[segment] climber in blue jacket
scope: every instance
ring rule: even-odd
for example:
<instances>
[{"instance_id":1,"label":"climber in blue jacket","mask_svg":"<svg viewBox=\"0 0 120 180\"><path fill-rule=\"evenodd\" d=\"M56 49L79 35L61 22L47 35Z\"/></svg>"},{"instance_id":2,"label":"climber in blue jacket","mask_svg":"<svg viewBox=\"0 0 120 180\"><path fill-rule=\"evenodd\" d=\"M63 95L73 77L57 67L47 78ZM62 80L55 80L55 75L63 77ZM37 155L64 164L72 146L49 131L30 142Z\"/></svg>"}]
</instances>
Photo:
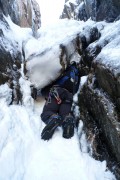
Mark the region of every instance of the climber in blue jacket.
<instances>
[{"instance_id":1,"label":"climber in blue jacket","mask_svg":"<svg viewBox=\"0 0 120 180\"><path fill-rule=\"evenodd\" d=\"M69 139L67 138L71 138L74 134L74 124L75 126L74 118L72 114L71 109L73 101L73 96L77 91L79 87L80 80L80 76L78 66L76 62L72 62L67 68L64 72L62 76L54 83L50 89L49 93L46 99L46 103L45 103L41 117L42 120L46 125L41 134L41 138L45 140L49 140L52 136L55 130L58 126L62 126L63 130L63 137Z\"/></svg>"}]
</instances>

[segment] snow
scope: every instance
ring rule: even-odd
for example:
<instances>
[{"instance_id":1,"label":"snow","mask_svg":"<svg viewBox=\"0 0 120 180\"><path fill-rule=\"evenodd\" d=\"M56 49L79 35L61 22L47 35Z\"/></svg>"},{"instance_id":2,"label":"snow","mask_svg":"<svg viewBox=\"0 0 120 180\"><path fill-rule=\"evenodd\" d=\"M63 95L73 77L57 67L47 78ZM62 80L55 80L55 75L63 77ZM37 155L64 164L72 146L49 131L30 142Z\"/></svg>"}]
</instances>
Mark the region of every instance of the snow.
<instances>
[{"instance_id":1,"label":"snow","mask_svg":"<svg viewBox=\"0 0 120 180\"><path fill-rule=\"evenodd\" d=\"M58 77L60 74L61 66L59 62L59 60L60 52L59 47L55 47L57 48L53 48L51 52L50 49L46 54L40 57L37 56L27 63L27 69L29 70L30 76L30 80L37 88L41 88L48 84L56 78L54 77Z\"/></svg>"},{"instance_id":2,"label":"snow","mask_svg":"<svg viewBox=\"0 0 120 180\"><path fill-rule=\"evenodd\" d=\"M5 103L10 104L12 100L12 91L7 84L3 84L5 85L1 85L0 88L0 103L3 102L7 102Z\"/></svg>"},{"instance_id":3,"label":"snow","mask_svg":"<svg viewBox=\"0 0 120 180\"><path fill-rule=\"evenodd\" d=\"M84 126L81 120L79 126L79 132L75 131L74 137L68 140L62 137L62 129L59 127L53 136L48 142L41 140L40 134L45 125L40 118L41 113L45 102L40 96L34 104L34 102L30 95L30 87L31 83L23 75L20 80L21 90L23 93L23 105L8 105L11 101L11 91L7 84L1 85L0 88L0 157L0 180L49 180L57 179L60 180L101 180L115 180L114 175L109 171L107 169L105 161L101 162L94 159L90 156L87 150L87 142L85 134L82 128ZM59 61L60 49L59 47L61 43L64 44L68 43L79 33L83 31L84 27L86 27L85 35L88 39L87 30L96 23L90 20L86 22L70 20L59 20L57 24L50 26L41 28L38 32L38 39L32 38L32 30L18 27L12 23L9 17L5 18L10 25L11 31L8 31L2 24L1 27L5 35L12 43L14 39L17 41L21 50L23 43L25 48L25 56L28 61L28 66L33 75L33 83L37 77L36 83L40 82L39 86L44 86L51 79L58 75L61 68ZM100 62L109 67L117 69L119 66L119 48L120 50L119 41L119 25L120 21L110 24L104 23L98 23L97 25L101 30L102 35L99 41L92 44L94 47L97 43L103 46L106 39L109 43L106 47L104 47L98 57L97 57ZM38 68L41 74L33 74L33 68ZM84 77L82 83L85 83L87 77ZM7 47L9 52L12 47ZM76 115L78 112L78 106L76 109ZM46 73L50 70L50 74ZM75 100L77 103L77 96Z\"/></svg>"},{"instance_id":4,"label":"snow","mask_svg":"<svg viewBox=\"0 0 120 180\"><path fill-rule=\"evenodd\" d=\"M3 47L7 50L6 51L10 52L12 57L15 53L22 52L22 48L24 44L24 42L28 40L30 38L32 38L32 30L29 28L20 28L18 25L14 24L9 16L8 17L4 16L5 19L9 26L6 26L5 23L4 23L0 21L0 27L2 30L4 37L5 38L1 37L0 40L0 42L2 46Z\"/></svg>"},{"instance_id":5,"label":"snow","mask_svg":"<svg viewBox=\"0 0 120 180\"><path fill-rule=\"evenodd\" d=\"M87 39L88 35L87 29L88 30L90 31L90 28L96 23L90 20L86 22L73 20L64 19L62 20L58 20L55 24L49 25L45 27L41 27L38 31L38 39L29 39L25 44L25 56L27 61L26 65L28 72L27 76L29 77L31 82L38 88L42 88L56 79L60 74L62 67L60 63L61 48L59 47L62 45L66 47L67 55L67 56L71 57L74 54L71 59L71 60L80 61L80 56L76 53L72 51L76 51L74 46L73 41L77 36L82 31L84 27L88 27L86 28L87 30L83 32L86 36Z\"/></svg>"},{"instance_id":6,"label":"snow","mask_svg":"<svg viewBox=\"0 0 120 180\"><path fill-rule=\"evenodd\" d=\"M87 76L82 76L80 80L80 85L76 94L74 95L73 100L76 104L78 101L78 95L82 87L85 83L87 80Z\"/></svg>"},{"instance_id":7,"label":"snow","mask_svg":"<svg viewBox=\"0 0 120 180\"><path fill-rule=\"evenodd\" d=\"M106 162L104 161L102 162L94 160L85 150L87 145L83 139L85 138L84 133L82 130L82 122L80 122L80 127L79 134L75 133L74 137L68 140L62 137L62 129L59 127L54 134L52 140L51 138L48 142L41 140L40 135L42 130L45 125L40 118L40 114L42 110L44 104L44 100L40 96L35 103L33 108L27 106L13 105L9 106L4 101L4 105L0 103L0 161L0 180L10 180L8 179L17 180L29 180L48 180L46 179L52 180L57 178L59 180L63 179L64 180L88 180L88 176L90 180L106 180L104 179L116 180L111 172L106 170ZM79 142L79 137L80 139L80 145ZM80 151L83 150L84 152Z\"/></svg>"},{"instance_id":8,"label":"snow","mask_svg":"<svg viewBox=\"0 0 120 180\"><path fill-rule=\"evenodd\" d=\"M38 39L31 39L26 43L25 47L25 51L26 59L29 59L30 56L34 54L39 54L43 52L48 49L48 50L52 48L54 46L66 43L71 40L78 34L84 25L84 22L80 22L73 20L64 19L62 20L58 20L55 24L49 25L45 27L41 27L38 31Z\"/></svg>"},{"instance_id":9,"label":"snow","mask_svg":"<svg viewBox=\"0 0 120 180\"><path fill-rule=\"evenodd\" d=\"M101 60L99 61L112 71L113 70L115 75L118 75L116 74L120 73L120 59L119 61L120 53L120 36L119 36L111 42L104 48L103 49L97 58L97 62L99 58Z\"/></svg>"},{"instance_id":10,"label":"snow","mask_svg":"<svg viewBox=\"0 0 120 180\"><path fill-rule=\"evenodd\" d=\"M77 5L77 4L76 0L70 0L65 3L68 7L70 7L70 3L75 4L73 5Z\"/></svg>"},{"instance_id":11,"label":"snow","mask_svg":"<svg viewBox=\"0 0 120 180\"><path fill-rule=\"evenodd\" d=\"M102 50L96 58L96 61L102 64L107 68L113 72L116 77L120 72L120 58L119 60L120 54L120 25L120 21L117 21L113 23L103 23L102 26L101 33L101 37L97 42L93 43L93 46L100 45L102 48L103 46ZM98 27L100 27L101 26L98 22Z\"/></svg>"},{"instance_id":12,"label":"snow","mask_svg":"<svg viewBox=\"0 0 120 180\"><path fill-rule=\"evenodd\" d=\"M27 107L31 107L32 108L34 103L33 100L33 98L31 96L31 92L30 85L31 85L30 81L24 79L24 77L21 77L19 81L21 89L22 95L22 103Z\"/></svg>"},{"instance_id":13,"label":"snow","mask_svg":"<svg viewBox=\"0 0 120 180\"><path fill-rule=\"evenodd\" d=\"M58 128L51 139L48 142L41 140L40 136L41 132L45 125L40 119L40 115L45 102L42 97L38 97L38 98L34 105L33 101L25 101L26 99L30 99L30 82L24 79L24 75L20 80L21 87L23 91L23 99L24 105L8 105L9 99L11 99L10 90L7 84L0 86L0 93L1 97L0 102L0 162L0 180L14 180L19 179L28 180L45 180L47 179L52 180L56 178L56 176L58 180L64 179L62 180L88 180L88 176L90 180L102 180L106 179L115 180L114 176L111 172L106 170L106 162L104 161L102 162L94 160L87 152L87 143L85 135L82 129L84 124L80 121L78 134L76 130L74 137L68 140L62 137L62 131L61 127ZM82 85L86 82L86 77L82 77Z\"/></svg>"},{"instance_id":14,"label":"snow","mask_svg":"<svg viewBox=\"0 0 120 180\"><path fill-rule=\"evenodd\" d=\"M12 30L12 31L8 33L8 31L5 35L8 39L12 40L13 36L14 38L15 39L19 42L25 41L26 40L32 37L32 30L29 28L22 28L17 25L13 23L9 15L7 18L6 15L5 17L4 15L5 19L9 25L11 30ZM4 33L6 32L5 30ZM12 34L9 34L10 33Z\"/></svg>"}]
</instances>

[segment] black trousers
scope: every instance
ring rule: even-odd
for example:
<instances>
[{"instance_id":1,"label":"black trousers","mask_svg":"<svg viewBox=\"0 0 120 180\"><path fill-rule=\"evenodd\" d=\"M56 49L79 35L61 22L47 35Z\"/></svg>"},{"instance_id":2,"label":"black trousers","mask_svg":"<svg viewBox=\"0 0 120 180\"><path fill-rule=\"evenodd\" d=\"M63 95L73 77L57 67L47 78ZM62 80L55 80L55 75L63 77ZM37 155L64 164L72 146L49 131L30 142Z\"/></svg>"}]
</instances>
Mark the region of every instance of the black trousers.
<instances>
[{"instance_id":1,"label":"black trousers","mask_svg":"<svg viewBox=\"0 0 120 180\"><path fill-rule=\"evenodd\" d=\"M41 117L42 121L46 123L47 125L47 121L48 123L50 117L55 114L59 114L57 115L61 116L61 117L63 121L65 117L71 113L71 109L73 100L73 96L72 93L71 93L67 90L63 88L59 87L53 87L57 89L56 90L58 94L60 99L61 99L61 103L59 105L56 99L53 95L51 96L50 97L50 103L47 99L43 109L43 111L41 115Z\"/></svg>"}]
</instances>

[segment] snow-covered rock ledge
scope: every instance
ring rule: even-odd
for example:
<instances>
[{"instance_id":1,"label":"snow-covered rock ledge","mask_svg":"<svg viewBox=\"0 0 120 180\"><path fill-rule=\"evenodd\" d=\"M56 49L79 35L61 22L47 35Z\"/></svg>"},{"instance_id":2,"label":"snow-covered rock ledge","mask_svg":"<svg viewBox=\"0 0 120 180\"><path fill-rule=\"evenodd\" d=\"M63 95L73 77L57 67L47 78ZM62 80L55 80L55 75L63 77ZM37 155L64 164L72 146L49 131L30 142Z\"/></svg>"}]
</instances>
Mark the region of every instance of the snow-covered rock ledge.
<instances>
[{"instance_id":1,"label":"snow-covered rock ledge","mask_svg":"<svg viewBox=\"0 0 120 180\"><path fill-rule=\"evenodd\" d=\"M38 32L38 39L30 39L25 43L24 47L26 63L26 68L27 72L26 75L30 80L38 89L42 88L50 83L56 79L67 66L71 61L73 61L80 62L81 60L82 51L83 47L88 45L88 44L97 40L100 36L100 34L96 26L95 22L90 20L85 23L85 22L73 20L63 19L65 20L59 20L56 24L49 26L45 27L41 27L41 28ZM85 40L84 44L83 45L84 38Z\"/></svg>"},{"instance_id":2,"label":"snow-covered rock ledge","mask_svg":"<svg viewBox=\"0 0 120 180\"><path fill-rule=\"evenodd\" d=\"M88 123L94 120L102 132L105 140L108 146L108 150L111 155L115 157L116 160L119 164L120 158L120 150L119 152L120 146L120 119L119 121L120 113L120 58L119 60L120 54L120 40L119 31L120 21L116 21L118 22L107 24L105 23L97 25L102 29L100 31L101 35L100 39L95 42L91 43L88 47L83 49L83 61L90 69L90 73L88 77L88 80L85 86L81 89L80 96L80 103L81 119ZM118 170L118 176L120 179L120 170Z\"/></svg>"}]
</instances>

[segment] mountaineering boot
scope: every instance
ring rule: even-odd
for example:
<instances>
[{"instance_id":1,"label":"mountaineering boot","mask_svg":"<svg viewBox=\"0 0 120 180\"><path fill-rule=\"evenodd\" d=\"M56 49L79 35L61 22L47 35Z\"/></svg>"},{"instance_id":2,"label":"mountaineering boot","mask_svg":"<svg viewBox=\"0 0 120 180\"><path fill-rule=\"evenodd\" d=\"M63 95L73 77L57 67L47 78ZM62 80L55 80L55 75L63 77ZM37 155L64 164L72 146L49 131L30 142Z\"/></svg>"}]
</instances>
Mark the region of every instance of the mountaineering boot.
<instances>
[{"instance_id":1,"label":"mountaineering boot","mask_svg":"<svg viewBox=\"0 0 120 180\"><path fill-rule=\"evenodd\" d=\"M72 115L67 115L69 116L66 116L64 120L62 125L63 129L63 137L67 139L71 138L72 136L73 138L74 132L74 119Z\"/></svg>"},{"instance_id":2,"label":"mountaineering boot","mask_svg":"<svg viewBox=\"0 0 120 180\"><path fill-rule=\"evenodd\" d=\"M56 128L62 124L62 121L60 116L58 115L52 115L49 120L48 123L43 130L41 134L41 139L45 140L49 140L52 136Z\"/></svg>"}]
</instances>

